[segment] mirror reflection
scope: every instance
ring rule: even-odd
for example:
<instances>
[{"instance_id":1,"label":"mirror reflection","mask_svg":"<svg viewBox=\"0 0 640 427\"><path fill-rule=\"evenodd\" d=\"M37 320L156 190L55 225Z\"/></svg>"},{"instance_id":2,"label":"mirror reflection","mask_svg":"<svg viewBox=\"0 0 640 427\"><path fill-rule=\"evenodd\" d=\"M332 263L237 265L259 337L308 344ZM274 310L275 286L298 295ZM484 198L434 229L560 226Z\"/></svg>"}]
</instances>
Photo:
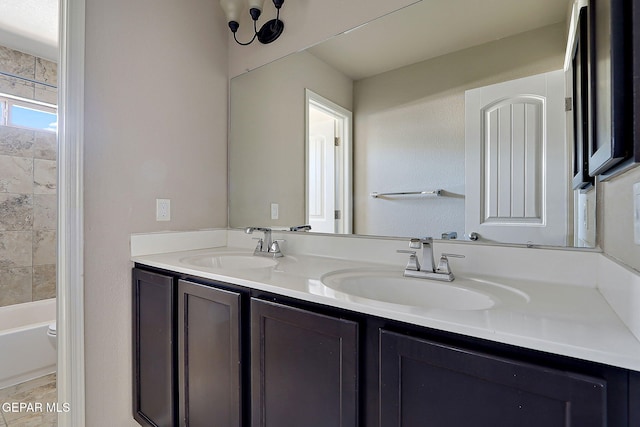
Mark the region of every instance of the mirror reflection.
<instances>
[{"instance_id":1,"label":"mirror reflection","mask_svg":"<svg viewBox=\"0 0 640 427\"><path fill-rule=\"evenodd\" d=\"M442 0L417 3L300 52L287 56L231 80L229 155L229 223L230 227L260 226L283 227L312 223L312 231L400 237L423 236L464 239L475 231L483 241L562 246L595 246L595 189L573 192L570 181L572 115L564 111L565 97L571 95L570 71L564 67L572 14L576 14L573 1L555 0L477 2L470 0Z\"/></svg>"}]
</instances>

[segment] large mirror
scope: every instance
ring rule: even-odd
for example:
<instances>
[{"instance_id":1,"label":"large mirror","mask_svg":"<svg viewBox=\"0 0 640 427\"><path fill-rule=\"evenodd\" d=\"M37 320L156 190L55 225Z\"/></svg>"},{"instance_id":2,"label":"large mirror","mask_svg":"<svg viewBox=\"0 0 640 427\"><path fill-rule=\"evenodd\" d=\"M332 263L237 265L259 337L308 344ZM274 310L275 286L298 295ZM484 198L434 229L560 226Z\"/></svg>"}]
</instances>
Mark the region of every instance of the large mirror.
<instances>
[{"instance_id":1,"label":"large mirror","mask_svg":"<svg viewBox=\"0 0 640 427\"><path fill-rule=\"evenodd\" d=\"M571 70L565 67L572 25L578 6L573 0L497 0L489 3L470 0L421 1L319 44L231 79L229 151L229 227L261 226L284 227L310 223L313 231L401 237L420 236L466 239L480 235L480 241L517 244L595 247L595 188L572 191L572 111L565 112L565 98L571 96Z\"/></svg>"}]
</instances>

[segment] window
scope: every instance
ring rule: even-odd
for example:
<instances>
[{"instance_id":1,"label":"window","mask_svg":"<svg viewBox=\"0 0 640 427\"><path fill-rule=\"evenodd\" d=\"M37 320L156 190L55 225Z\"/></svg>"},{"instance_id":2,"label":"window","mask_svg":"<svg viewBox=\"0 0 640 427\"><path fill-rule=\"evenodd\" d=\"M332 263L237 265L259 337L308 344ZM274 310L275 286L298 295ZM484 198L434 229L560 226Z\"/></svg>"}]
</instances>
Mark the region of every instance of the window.
<instances>
[{"instance_id":1,"label":"window","mask_svg":"<svg viewBox=\"0 0 640 427\"><path fill-rule=\"evenodd\" d=\"M57 106L50 104L26 99L4 94L0 94L0 113L1 111L0 125L16 127L28 129L57 132Z\"/></svg>"}]
</instances>

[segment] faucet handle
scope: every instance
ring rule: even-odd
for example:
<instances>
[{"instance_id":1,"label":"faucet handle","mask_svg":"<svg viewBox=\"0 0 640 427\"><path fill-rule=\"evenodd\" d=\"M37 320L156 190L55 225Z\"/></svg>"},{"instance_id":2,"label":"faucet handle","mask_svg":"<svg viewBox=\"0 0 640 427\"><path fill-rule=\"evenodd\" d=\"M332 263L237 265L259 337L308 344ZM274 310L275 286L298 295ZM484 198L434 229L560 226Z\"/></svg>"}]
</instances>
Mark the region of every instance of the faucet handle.
<instances>
[{"instance_id":1,"label":"faucet handle","mask_svg":"<svg viewBox=\"0 0 640 427\"><path fill-rule=\"evenodd\" d=\"M458 235L456 231L452 231L450 232L446 232L442 233L441 238L443 240L456 240Z\"/></svg>"},{"instance_id":2,"label":"faucet handle","mask_svg":"<svg viewBox=\"0 0 640 427\"><path fill-rule=\"evenodd\" d=\"M466 258L466 256L465 255L449 253L442 253L441 255L442 257L459 258Z\"/></svg>"},{"instance_id":3,"label":"faucet handle","mask_svg":"<svg viewBox=\"0 0 640 427\"><path fill-rule=\"evenodd\" d=\"M420 271L421 267L416 256L416 251L406 250L397 250L397 253L406 253L410 254L409 259L409 260L406 267L405 266L405 270Z\"/></svg>"},{"instance_id":4,"label":"faucet handle","mask_svg":"<svg viewBox=\"0 0 640 427\"><path fill-rule=\"evenodd\" d=\"M411 238L409 243L409 247L412 249L420 249L422 246L422 240L418 238Z\"/></svg>"},{"instance_id":5,"label":"faucet handle","mask_svg":"<svg viewBox=\"0 0 640 427\"><path fill-rule=\"evenodd\" d=\"M277 239L273 240L272 244L269 249L269 252L272 253L277 254L281 254L280 245L279 247L279 242L284 242L287 240L283 239Z\"/></svg>"},{"instance_id":6,"label":"faucet handle","mask_svg":"<svg viewBox=\"0 0 640 427\"><path fill-rule=\"evenodd\" d=\"M259 241L257 242L256 251L261 251L264 243L263 238L259 238L255 237L251 239Z\"/></svg>"},{"instance_id":7,"label":"faucet handle","mask_svg":"<svg viewBox=\"0 0 640 427\"><path fill-rule=\"evenodd\" d=\"M447 274L452 274L450 267L448 257L457 258L465 258L465 255L446 253L442 253L437 267L435 271L436 273Z\"/></svg>"}]
</instances>

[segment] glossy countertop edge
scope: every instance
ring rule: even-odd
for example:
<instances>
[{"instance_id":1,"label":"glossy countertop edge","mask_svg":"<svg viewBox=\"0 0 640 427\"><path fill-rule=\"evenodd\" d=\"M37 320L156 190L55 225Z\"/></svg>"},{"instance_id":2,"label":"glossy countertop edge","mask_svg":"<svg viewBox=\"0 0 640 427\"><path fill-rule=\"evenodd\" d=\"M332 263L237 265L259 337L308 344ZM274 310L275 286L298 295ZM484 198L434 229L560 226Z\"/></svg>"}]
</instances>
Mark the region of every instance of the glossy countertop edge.
<instances>
[{"instance_id":1,"label":"glossy countertop edge","mask_svg":"<svg viewBox=\"0 0 640 427\"><path fill-rule=\"evenodd\" d=\"M640 343L614 311L599 291L595 288L543 283L524 279L500 279L532 296L530 303L516 307L501 306L487 310L467 311L431 310L349 301L311 292L310 287L319 282L322 274L337 270L353 268L380 268L380 264L309 255L295 255L283 258L281 262L294 262L299 271L293 273L279 270L275 267L264 269L234 271L211 268L189 266L181 262L182 258L198 255L231 252L252 253L243 247L218 247L205 249L137 256L132 257L132 262L170 271L233 284L320 304L477 338L624 368L640 371ZM398 269L396 265L385 265L390 269Z\"/></svg>"}]
</instances>

